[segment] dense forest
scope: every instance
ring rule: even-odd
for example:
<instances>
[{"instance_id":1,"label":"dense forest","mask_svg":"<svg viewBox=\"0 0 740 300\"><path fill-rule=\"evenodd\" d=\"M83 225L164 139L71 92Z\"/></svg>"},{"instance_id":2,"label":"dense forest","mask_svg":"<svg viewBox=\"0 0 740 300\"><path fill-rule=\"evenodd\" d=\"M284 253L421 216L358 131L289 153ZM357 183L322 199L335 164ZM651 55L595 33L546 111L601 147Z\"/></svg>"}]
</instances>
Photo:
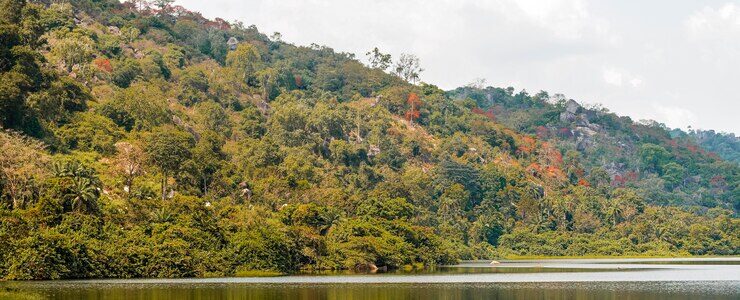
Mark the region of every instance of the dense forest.
<instances>
[{"instance_id":1,"label":"dense forest","mask_svg":"<svg viewBox=\"0 0 740 300\"><path fill-rule=\"evenodd\" d=\"M466 259L532 256L655 256L740 254L740 186L737 141L707 133L675 131L655 122L636 122L598 107L585 107L563 96L472 84L449 92L420 81L421 63L414 55L402 54L397 60L375 48L367 53L367 60L320 45L298 46L282 41L279 32L268 36L240 23L206 19L167 0L149 1L81 0L59 1L0 0L0 181L0 278L16 280L32 279L225 276L291 273L299 270L400 268L412 270Z\"/></svg>"}]
</instances>

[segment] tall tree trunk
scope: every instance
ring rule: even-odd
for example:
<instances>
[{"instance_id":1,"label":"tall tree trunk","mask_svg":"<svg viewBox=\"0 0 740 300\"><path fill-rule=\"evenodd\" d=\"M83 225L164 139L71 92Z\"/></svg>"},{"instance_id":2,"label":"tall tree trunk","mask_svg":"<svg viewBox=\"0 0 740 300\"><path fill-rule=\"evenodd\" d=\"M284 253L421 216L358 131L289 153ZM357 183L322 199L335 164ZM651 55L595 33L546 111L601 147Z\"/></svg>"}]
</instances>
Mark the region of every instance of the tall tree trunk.
<instances>
[{"instance_id":1,"label":"tall tree trunk","mask_svg":"<svg viewBox=\"0 0 740 300\"><path fill-rule=\"evenodd\" d=\"M204 175L203 180L203 191L204 197L206 193L207 195L208 189L207 179Z\"/></svg>"},{"instance_id":2,"label":"tall tree trunk","mask_svg":"<svg viewBox=\"0 0 740 300\"><path fill-rule=\"evenodd\" d=\"M166 188L167 174L163 172L163 176L161 185L162 189L161 194L162 200L165 200L166 198Z\"/></svg>"},{"instance_id":3,"label":"tall tree trunk","mask_svg":"<svg viewBox=\"0 0 740 300\"><path fill-rule=\"evenodd\" d=\"M131 176L126 176L125 182L126 192L127 199L130 199L133 187L133 177Z\"/></svg>"},{"instance_id":4,"label":"tall tree trunk","mask_svg":"<svg viewBox=\"0 0 740 300\"><path fill-rule=\"evenodd\" d=\"M17 187L14 185L12 180L8 180L7 185L7 191L9 196L11 200L11 208L13 209L17 209L18 207L17 193L16 192Z\"/></svg>"}]
</instances>

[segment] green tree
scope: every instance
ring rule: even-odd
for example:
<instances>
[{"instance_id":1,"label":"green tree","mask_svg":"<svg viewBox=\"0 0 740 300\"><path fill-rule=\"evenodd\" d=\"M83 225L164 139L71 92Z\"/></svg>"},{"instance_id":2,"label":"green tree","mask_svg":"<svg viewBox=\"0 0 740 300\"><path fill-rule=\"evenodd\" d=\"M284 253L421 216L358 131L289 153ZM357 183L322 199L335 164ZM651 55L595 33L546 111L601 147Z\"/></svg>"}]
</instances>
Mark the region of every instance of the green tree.
<instances>
[{"instance_id":1,"label":"green tree","mask_svg":"<svg viewBox=\"0 0 740 300\"><path fill-rule=\"evenodd\" d=\"M414 206L407 202L405 198L392 198L392 199L376 198L372 197L367 199L360 204L357 209L358 215L364 215L382 218L387 220L408 219L414 215Z\"/></svg>"},{"instance_id":2,"label":"green tree","mask_svg":"<svg viewBox=\"0 0 740 300\"><path fill-rule=\"evenodd\" d=\"M662 174L662 166L666 164L669 160L671 158L671 154L664 147L657 145L648 143L642 145L639 150L640 161L643 168L647 171L653 172L657 173Z\"/></svg>"},{"instance_id":3,"label":"green tree","mask_svg":"<svg viewBox=\"0 0 740 300\"><path fill-rule=\"evenodd\" d=\"M161 197L164 201L167 191L167 182L169 177L181 169L183 163L191 157L191 149L194 143L193 138L189 133L182 131L171 126L163 126L154 129L147 139L145 151L149 159L150 163L158 168L162 176L161 181Z\"/></svg>"},{"instance_id":4,"label":"green tree","mask_svg":"<svg viewBox=\"0 0 740 300\"><path fill-rule=\"evenodd\" d=\"M179 79L181 91L178 97L183 104L187 106L191 106L204 101L208 100L209 84L208 79L205 73L201 70L188 68L182 74Z\"/></svg>"},{"instance_id":5,"label":"green tree","mask_svg":"<svg viewBox=\"0 0 740 300\"><path fill-rule=\"evenodd\" d=\"M197 185L203 195L208 193L210 184L214 179L215 175L222 166L222 162L226 155L220 150L223 146L224 142L220 136L214 132L208 130L200 139L192 150L192 159L190 163L192 164L194 171L194 175L197 179Z\"/></svg>"},{"instance_id":6,"label":"green tree","mask_svg":"<svg viewBox=\"0 0 740 300\"><path fill-rule=\"evenodd\" d=\"M370 67L378 69L385 71L390 67L392 63L392 59L390 54L385 54L381 52L376 46L373 50L366 53L366 56L368 56Z\"/></svg>"},{"instance_id":7,"label":"green tree","mask_svg":"<svg viewBox=\"0 0 740 300\"><path fill-rule=\"evenodd\" d=\"M59 162L54 165L54 176L62 180L54 182L63 188L63 197L65 202L68 203L72 211L86 213L97 213L99 210L97 201L100 195L101 188L102 184L94 169L84 165L77 160Z\"/></svg>"},{"instance_id":8,"label":"green tree","mask_svg":"<svg viewBox=\"0 0 740 300\"><path fill-rule=\"evenodd\" d=\"M255 76L256 76L259 82L259 86L261 87L261 93L264 101L267 102L272 98L276 96L277 92L276 85L277 85L278 73L275 69L271 68L266 68L256 72Z\"/></svg>"},{"instance_id":9,"label":"green tree","mask_svg":"<svg viewBox=\"0 0 740 300\"><path fill-rule=\"evenodd\" d=\"M85 151L96 151L102 154L110 155L116 152L115 143L123 137L123 130L109 118L90 112L86 112L75 115L72 119L72 122L64 125L57 132L58 137L67 149L75 149Z\"/></svg>"},{"instance_id":10,"label":"green tree","mask_svg":"<svg viewBox=\"0 0 740 300\"><path fill-rule=\"evenodd\" d=\"M86 36L69 36L51 43L51 53L55 60L68 72L72 72L74 67L78 68L88 63L93 59L94 43L92 39Z\"/></svg>"},{"instance_id":11,"label":"green tree","mask_svg":"<svg viewBox=\"0 0 740 300\"><path fill-rule=\"evenodd\" d=\"M446 189L440 197L439 200L439 205L438 212L445 220L453 222L464 216L465 211L463 210L467 207L470 197L470 195L463 185L456 183Z\"/></svg>"},{"instance_id":12,"label":"green tree","mask_svg":"<svg viewBox=\"0 0 740 300\"><path fill-rule=\"evenodd\" d=\"M217 133L224 137L228 137L231 136L232 129L232 125L230 121L229 116L222 106L212 101L197 104L196 108L198 115L197 121L205 130Z\"/></svg>"},{"instance_id":13,"label":"green tree","mask_svg":"<svg viewBox=\"0 0 740 300\"><path fill-rule=\"evenodd\" d=\"M166 101L166 97L159 88L151 84L136 83L129 87L116 92L111 99L103 103L98 109L101 114L111 119L118 125L129 131L134 130L149 130L166 123L170 120L169 110Z\"/></svg>"},{"instance_id":14,"label":"green tree","mask_svg":"<svg viewBox=\"0 0 740 300\"><path fill-rule=\"evenodd\" d=\"M247 43L243 43L238 46L236 50L229 52L226 58L226 64L236 75L243 83L252 86L258 86L257 77L257 72L263 68L262 59L260 54L256 47Z\"/></svg>"},{"instance_id":15,"label":"green tree","mask_svg":"<svg viewBox=\"0 0 740 300\"><path fill-rule=\"evenodd\" d=\"M661 169L663 174L661 178L665 181L668 188L671 189L675 188L681 185L684 179L685 173L685 169L680 165L674 162L670 162L662 165Z\"/></svg>"}]
</instances>

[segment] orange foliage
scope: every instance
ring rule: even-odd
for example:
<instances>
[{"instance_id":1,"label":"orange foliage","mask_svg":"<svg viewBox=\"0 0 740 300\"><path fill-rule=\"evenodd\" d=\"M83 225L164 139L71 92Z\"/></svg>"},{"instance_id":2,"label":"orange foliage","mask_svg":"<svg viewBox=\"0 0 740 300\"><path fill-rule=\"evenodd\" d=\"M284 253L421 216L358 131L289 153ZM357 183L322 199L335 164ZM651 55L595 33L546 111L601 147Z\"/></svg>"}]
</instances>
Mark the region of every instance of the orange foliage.
<instances>
[{"instance_id":1,"label":"orange foliage","mask_svg":"<svg viewBox=\"0 0 740 300\"><path fill-rule=\"evenodd\" d=\"M518 151L522 154L531 154L534 150L536 145L536 141L534 138L527 136L523 136L518 146Z\"/></svg>"},{"instance_id":2,"label":"orange foliage","mask_svg":"<svg viewBox=\"0 0 740 300\"><path fill-rule=\"evenodd\" d=\"M590 183L586 180L582 178L578 180L577 184L581 186L584 186L589 187L590 185Z\"/></svg>"},{"instance_id":3,"label":"orange foliage","mask_svg":"<svg viewBox=\"0 0 740 300\"><path fill-rule=\"evenodd\" d=\"M535 162L533 162L526 168L527 172L528 172L533 175L537 175L540 173L541 173L542 168L541 165Z\"/></svg>"},{"instance_id":4,"label":"orange foliage","mask_svg":"<svg viewBox=\"0 0 740 300\"><path fill-rule=\"evenodd\" d=\"M495 120L495 117L492 108L486 111L485 111L480 108L477 107L472 109L472 112L476 114L484 116L489 119L491 120Z\"/></svg>"},{"instance_id":5,"label":"orange foliage","mask_svg":"<svg viewBox=\"0 0 740 300\"><path fill-rule=\"evenodd\" d=\"M564 178L565 176L564 172L559 168L554 166L548 166L546 169L546 175L552 178Z\"/></svg>"},{"instance_id":6,"label":"orange foliage","mask_svg":"<svg viewBox=\"0 0 740 300\"><path fill-rule=\"evenodd\" d=\"M422 105L422 103L416 93L410 93L408 96L407 103L409 106L409 110L405 113L405 117L413 124L414 120L419 118L420 114L418 107Z\"/></svg>"},{"instance_id":7,"label":"orange foliage","mask_svg":"<svg viewBox=\"0 0 740 300\"><path fill-rule=\"evenodd\" d=\"M107 73L111 73L113 70L112 66L109 59L103 58L95 58L97 59L93 60L93 64L99 69Z\"/></svg>"},{"instance_id":8,"label":"orange foliage","mask_svg":"<svg viewBox=\"0 0 740 300\"><path fill-rule=\"evenodd\" d=\"M627 172L623 175L615 175L612 181L612 185L617 187L626 185L627 183L636 181L638 179L638 175L637 172L632 171L628 171L630 172Z\"/></svg>"}]
</instances>

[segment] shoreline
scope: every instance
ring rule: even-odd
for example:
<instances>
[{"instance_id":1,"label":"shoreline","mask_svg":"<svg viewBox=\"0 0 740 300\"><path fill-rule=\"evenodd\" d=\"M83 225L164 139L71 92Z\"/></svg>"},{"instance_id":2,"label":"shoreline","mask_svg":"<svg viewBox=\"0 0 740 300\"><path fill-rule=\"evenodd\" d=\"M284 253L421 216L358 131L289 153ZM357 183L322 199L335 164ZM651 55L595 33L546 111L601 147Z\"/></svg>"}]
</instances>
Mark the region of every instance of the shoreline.
<instances>
[{"instance_id":1,"label":"shoreline","mask_svg":"<svg viewBox=\"0 0 740 300\"><path fill-rule=\"evenodd\" d=\"M680 257L633 257L622 256L614 257L587 258L583 257L548 257L507 259L499 260L500 264L490 265L490 260L462 260L458 264L438 266L429 269L451 267L489 267L493 269L510 267L517 268L521 264L528 264L544 268L570 267L585 270L581 272L571 272L579 274L599 274L604 272L589 271L597 268L593 265L605 267L612 265L613 271L625 272L649 269L664 270L692 269L703 264L679 264L683 262L740 262L740 256L702 256ZM397 283L413 283L418 281L407 281L402 278L411 277L422 278L439 276L445 274L420 274L412 272L405 273L389 273L383 272L375 273L351 272L344 274L308 274L304 273L282 274L271 276L238 276L192 277L157 278L89 278L46 280L10 280L0 279L0 284L25 283L74 283L97 284L115 283L134 284L185 283L321 283L322 278L340 278L344 277L363 278L381 277L385 280L392 278L397 279ZM481 272L475 276L520 277L522 273L489 273ZM675 262L683 267L665 267L672 264L647 264L652 266L646 269L644 264L652 262ZM740 264L707 264L713 266L727 266L740 268ZM353 281L338 281L328 280L324 283L353 283ZM529 282L516 279L512 281L500 281L496 280L490 282ZM453 274L449 276L466 277L470 274ZM710 281L721 280L729 280L725 278L710 279ZM604 281L625 281L611 278ZM554 282L562 282L560 278L554 278ZM385 281L365 283L391 283ZM730 281L738 281L740 278L731 278ZM466 281L453 281L454 284ZM318 281L311 278L320 278Z\"/></svg>"},{"instance_id":2,"label":"shoreline","mask_svg":"<svg viewBox=\"0 0 740 300\"><path fill-rule=\"evenodd\" d=\"M628 255L620 256L598 255L572 256L549 256L527 255L509 255L494 260L505 261L532 260L555 259L628 259L723 259L727 258L734 259L740 259L740 256L736 255L722 256L710 256L680 255L676 256L664 255Z\"/></svg>"}]
</instances>

